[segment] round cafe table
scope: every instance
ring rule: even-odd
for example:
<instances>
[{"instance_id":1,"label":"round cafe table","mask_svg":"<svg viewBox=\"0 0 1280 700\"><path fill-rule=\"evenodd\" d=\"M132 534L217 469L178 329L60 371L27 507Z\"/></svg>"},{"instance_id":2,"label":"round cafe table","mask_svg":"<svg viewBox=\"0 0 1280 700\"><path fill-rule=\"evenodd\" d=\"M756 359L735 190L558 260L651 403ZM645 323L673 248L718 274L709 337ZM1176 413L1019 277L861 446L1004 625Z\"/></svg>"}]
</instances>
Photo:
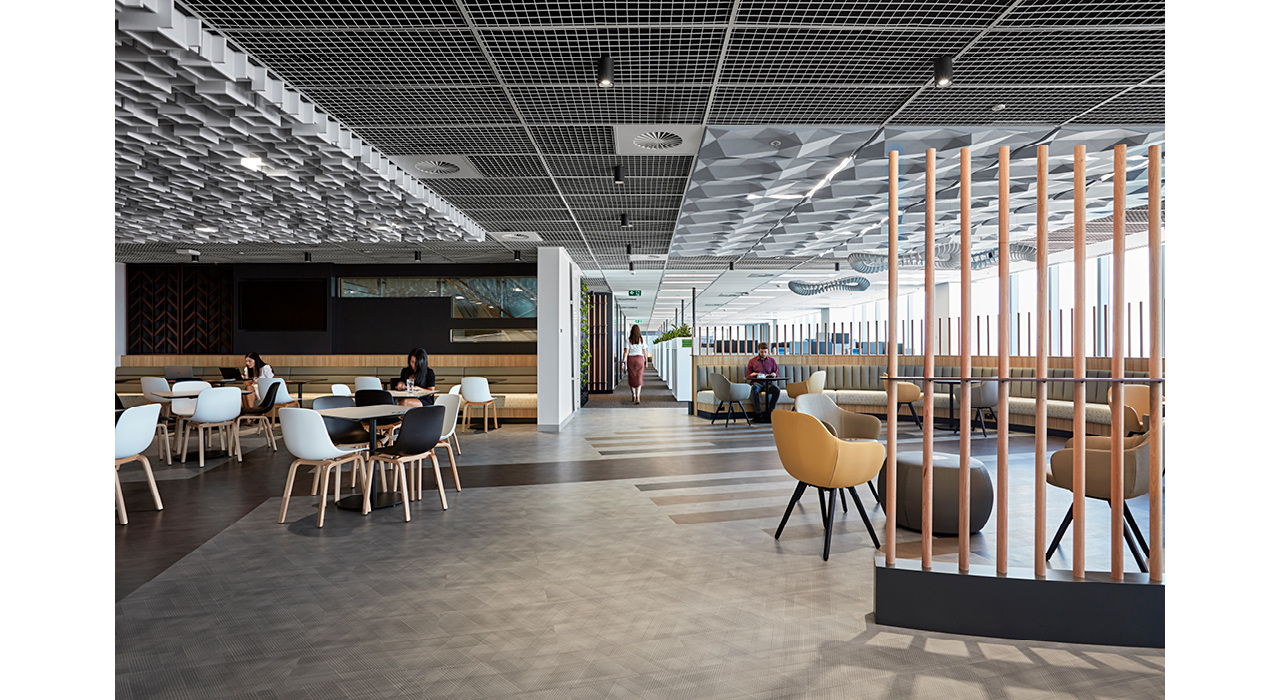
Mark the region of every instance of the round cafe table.
<instances>
[{"instance_id":1,"label":"round cafe table","mask_svg":"<svg viewBox=\"0 0 1280 700\"><path fill-rule=\"evenodd\" d=\"M370 436L369 455L373 454L377 446L377 421L400 417L415 407L388 404L380 405L323 409L317 411L320 415L359 421L368 423L368 431ZM373 470L371 475L370 496L370 509L379 509L399 505L402 501L400 494L390 491L382 492L380 474L378 470ZM342 509L363 512L364 494L352 494L338 500L335 505ZM431 392L421 392L426 395Z\"/></svg>"}]
</instances>

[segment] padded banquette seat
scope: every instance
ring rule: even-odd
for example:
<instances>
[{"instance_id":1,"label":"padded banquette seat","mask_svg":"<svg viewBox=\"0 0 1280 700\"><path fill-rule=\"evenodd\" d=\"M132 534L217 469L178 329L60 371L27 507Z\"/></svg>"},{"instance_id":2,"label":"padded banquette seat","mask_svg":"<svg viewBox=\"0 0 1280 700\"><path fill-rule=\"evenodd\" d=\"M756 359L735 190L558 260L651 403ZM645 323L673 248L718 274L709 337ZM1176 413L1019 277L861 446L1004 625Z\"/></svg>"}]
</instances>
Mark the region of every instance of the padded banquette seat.
<instances>
[{"instance_id":1,"label":"padded banquette seat","mask_svg":"<svg viewBox=\"0 0 1280 700\"><path fill-rule=\"evenodd\" d=\"M822 393L832 398L841 407L865 413L886 414L886 397L881 377L887 370L886 364L846 365L817 364L813 365L793 365L779 363L779 374L789 382L801 382L817 371L826 371L826 387ZM1035 377L1034 368L1010 368L1011 377L1009 409L1013 424L1031 425L1035 412L1035 381L1016 381L1018 377ZM745 360L739 365L703 365L697 367L697 402L699 411L708 411L705 405L715 406L708 376L719 371L734 382L745 382ZM1085 383L1086 423L1109 426L1111 415L1107 399L1107 384L1100 382ZM1070 420L1073 415L1073 383L1052 381L1048 383L1047 412L1049 419ZM946 415L949 398L947 387L940 385L935 387L934 405L939 415ZM923 365L902 363L899 367L899 377L922 376ZM960 377L959 367L954 365L936 365L934 377ZM973 377L994 377L997 371L990 367L974 367L972 373ZM1066 378L1073 376L1071 369L1051 368L1048 376ZM1105 370L1086 370L1087 377L1107 377L1111 374ZM791 405L795 401L783 390L778 405ZM1147 373L1128 371L1126 377L1146 377ZM959 411L960 393L956 388L954 407ZM917 412L923 403L923 398L916 402ZM911 416L904 412L902 417L909 422ZM922 381L913 381L917 386L924 386Z\"/></svg>"},{"instance_id":2,"label":"padded banquette seat","mask_svg":"<svg viewBox=\"0 0 1280 700\"><path fill-rule=\"evenodd\" d=\"M537 384L536 366L499 366L498 362L490 364L482 359L465 367L445 364L432 357L431 366L436 375L436 388L441 393L447 393L451 387L460 384L463 376L481 376L487 378L495 400L499 418L503 420L536 418ZM312 365L290 364L269 355L265 359L271 363L275 376L286 380L291 394L302 399L304 408L316 397L330 395L333 383L353 386L357 376L375 376L386 381L399 376L404 357L374 356L379 364L322 366L319 361ZM115 387L127 405L138 405L146 402L142 396L140 378L150 376L164 376L164 366L173 363L160 356L145 356L148 364L128 363L116 368L117 380L126 380ZM206 356L208 365L193 364L193 373L199 377L218 377L220 366L238 366L243 360L232 361L236 356ZM297 380L307 381L298 394ZM401 364L391 364L396 359Z\"/></svg>"}]
</instances>

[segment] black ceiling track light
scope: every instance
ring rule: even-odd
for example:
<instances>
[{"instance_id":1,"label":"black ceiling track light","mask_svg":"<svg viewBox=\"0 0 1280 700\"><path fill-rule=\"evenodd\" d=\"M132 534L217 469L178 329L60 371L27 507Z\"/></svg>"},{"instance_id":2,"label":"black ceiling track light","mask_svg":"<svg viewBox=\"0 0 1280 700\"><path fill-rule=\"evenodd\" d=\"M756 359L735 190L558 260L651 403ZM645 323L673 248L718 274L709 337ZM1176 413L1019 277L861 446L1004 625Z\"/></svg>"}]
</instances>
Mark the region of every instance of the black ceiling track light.
<instances>
[{"instance_id":1,"label":"black ceiling track light","mask_svg":"<svg viewBox=\"0 0 1280 700\"><path fill-rule=\"evenodd\" d=\"M521 251L519 250L515 250L514 253L514 260L516 261L520 261L522 260L521 255Z\"/></svg>"},{"instance_id":2,"label":"black ceiling track light","mask_svg":"<svg viewBox=\"0 0 1280 700\"><path fill-rule=\"evenodd\" d=\"M934 82L937 87L942 88L948 87L952 84L953 72L953 65L952 58L948 56L939 56L934 59Z\"/></svg>"},{"instance_id":3,"label":"black ceiling track light","mask_svg":"<svg viewBox=\"0 0 1280 700\"><path fill-rule=\"evenodd\" d=\"M632 225L629 219L629 214L625 212L621 214L620 221L620 226L623 228L631 228Z\"/></svg>"},{"instance_id":4,"label":"black ceiling track light","mask_svg":"<svg viewBox=\"0 0 1280 700\"><path fill-rule=\"evenodd\" d=\"M312 262L312 253L310 252L304 252L304 262Z\"/></svg>"},{"instance_id":5,"label":"black ceiling track light","mask_svg":"<svg viewBox=\"0 0 1280 700\"><path fill-rule=\"evenodd\" d=\"M614 84L613 78L614 72L613 61L612 57L606 54L599 57L597 64L597 85L602 88L611 88Z\"/></svg>"},{"instance_id":6,"label":"black ceiling track light","mask_svg":"<svg viewBox=\"0 0 1280 700\"><path fill-rule=\"evenodd\" d=\"M633 262L629 262L628 264L630 272L634 272L635 268L635 263Z\"/></svg>"},{"instance_id":7,"label":"black ceiling track light","mask_svg":"<svg viewBox=\"0 0 1280 700\"><path fill-rule=\"evenodd\" d=\"M626 253L629 257L632 253L632 246L630 243L626 244Z\"/></svg>"},{"instance_id":8,"label":"black ceiling track light","mask_svg":"<svg viewBox=\"0 0 1280 700\"><path fill-rule=\"evenodd\" d=\"M421 261L421 251L414 251L414 260L417 261Z\"/></svg>"},{"instance_id":9,"label":"black ceiling track light","mask_svg":"<svg viewBox=\"0 0 1280 700\"><path fill-rule=\"evenodd\" d=\"M728 268L732 272L735 268L735 263L731 261Z\"/></svg>"},{"instance_id":10,"label":"black ceiling track light","mask_svg":"<svg viewBox=\"0 0 1280 700\"><path fill-rule=\"evenodd\" d=\"M834 265L834 270L838 272L841 268L841 264L837 261Z\"/></svg>"},{"instance_id":11,"label":"black ceiling track light","mask_svg":"<svg viewBox=\"0 0 1280 700\"><path fill-rule=\"evenodd\" d=\"M613 180L614 184L619 185L625 184L625 165L621 164L613 166Z\"/></svg>"}]
</instances>

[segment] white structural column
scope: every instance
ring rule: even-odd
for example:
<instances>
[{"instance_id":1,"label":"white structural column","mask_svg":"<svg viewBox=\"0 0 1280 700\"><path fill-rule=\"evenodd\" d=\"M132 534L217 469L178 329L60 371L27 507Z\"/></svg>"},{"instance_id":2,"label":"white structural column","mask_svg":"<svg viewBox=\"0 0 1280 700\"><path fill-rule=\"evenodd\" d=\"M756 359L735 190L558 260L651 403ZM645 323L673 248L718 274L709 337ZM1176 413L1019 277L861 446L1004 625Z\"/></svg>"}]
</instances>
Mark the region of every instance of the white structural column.
<instances>
[{"instance_id":1,"label":"white structural column","mask_svg":"<svg viewBox=\"0 0 1280 700\"><path fill-rule=\"evenodd\" d=\"M540 247L538 251L538 279L537 302L538 334L537 395L537 423L539 432L558 432L572 417L578 405L578 340L577 307L581 273L562 247Z\"/></svg>"}]
</instances>

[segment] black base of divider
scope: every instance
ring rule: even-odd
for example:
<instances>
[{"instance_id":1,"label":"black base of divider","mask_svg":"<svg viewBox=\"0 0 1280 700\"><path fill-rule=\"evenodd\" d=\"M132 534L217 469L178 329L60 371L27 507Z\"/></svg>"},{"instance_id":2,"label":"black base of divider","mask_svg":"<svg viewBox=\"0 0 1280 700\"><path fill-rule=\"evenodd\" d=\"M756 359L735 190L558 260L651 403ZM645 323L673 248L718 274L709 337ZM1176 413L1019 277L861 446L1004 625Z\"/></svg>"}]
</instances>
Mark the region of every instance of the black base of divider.
<instances>
[{"instance_id":1,"label":"black base of divider","mask_svg":"<svg viewBox=\"0 0 1280 700\"><path fill-rule=\"evenodd\" d=\"M1108 572L1087 572L1084 579L1074 579L1069 571L1049 570L1044 578L1037 578L1031 570L1012 570L1000 577L991 566L971 566L968 573L960 573L956 564L935 562L931 569L925 571L918 560L900 560L892 567L885 565L883 556L877 556L875 578L875 622L880 625L978 636L1120 646L1164 648L1165 642L1165 586L1150 582L1147 574L1126 574L1124 581L1113 580Z\"/></svg>"}]
</instances>

